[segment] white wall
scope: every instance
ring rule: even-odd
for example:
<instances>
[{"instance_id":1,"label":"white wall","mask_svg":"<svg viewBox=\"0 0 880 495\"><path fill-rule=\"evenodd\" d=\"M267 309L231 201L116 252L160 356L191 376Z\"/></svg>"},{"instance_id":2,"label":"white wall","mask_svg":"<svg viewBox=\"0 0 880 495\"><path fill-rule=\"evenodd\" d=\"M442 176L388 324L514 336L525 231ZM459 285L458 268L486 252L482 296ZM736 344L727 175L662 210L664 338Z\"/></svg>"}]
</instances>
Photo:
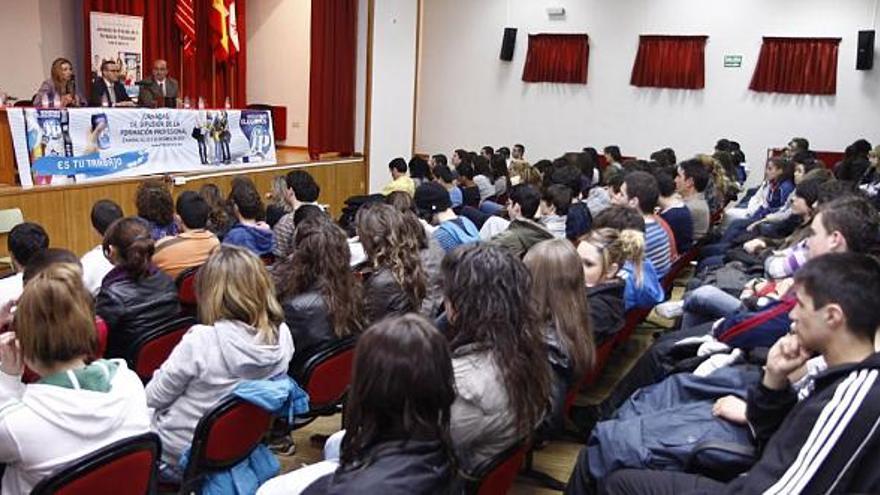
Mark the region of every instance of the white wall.
<instances>
[{"instance_id":1,"label":"white wall","mask_svg":"<svg viewBox=\"0 0 880 495\"><path fill-rule=\"evenodd\" d=\"M307 146L308 136L310 53L311 0L255 0L247 3L248 68L247 75L247 103L265 103L287 107L287 139L278 143L283 145L303 147Z\"/></svg>"},{"instance_id":2,"label":"white wall","mask_svg":"<svg viewBox=\"0 0 880 495\"><path fill-rule=\"evenodd\" d=\"M408 159L412 152L416 54L416 38L418 18L418 0L376 0L374 10L372 57L372 73L369 157L370 169L369 192L377 192L391 179L387 165L394 157L401 156Z\"/></svg>"},{"instance_id":3,"label":"white wall","mask_svg":"<svg viewBox=\"0 0 880 495\"><path fill-rule=\"evenodd\" d=\"M82 0L0 0L0 46L4 52L0 56L0 90L14 97L30 99L44 79L48 78L52 61L58 57L68 58L75 66L77 81L83 81L84 73L82 61L83 43Z\"/></svg>"},{"instance_id":4,"label":"white wall","mask_svg":"<svg viewBox=\"0 0 880 495\"><path fill-rule=\"evenodd\" d=\"M857 30L875 27L875 0L714 0L427 0L424 5L416 148L417 152L450 152L457 147L476 149L485 144L497 146L523 142L532 161L591 145L619 144L624 154L644 156L664 146L672 146L681 158L711 148L719 136L739 140L750 162L761 162L767 147L783 145L794 135L809 137L813 149L840 150L861 136L875 143L880 140L880 65L867 72L854 70ZM836 97L813 97L755 93L747 90L764 35L841 37ZM641 89L628 85L640 34L707 34L705 91ZM590 35L589 85L527 84L520 81L530 32L584 32ZM504 63L498 59L504 26L519 27L514 61ZM724 54L743 55L742 69L723 69ZM564 6L566 19L550 21L545 11L548 6Z\"/></svg>"},{"instance_id":5,"label":"white wall","mask_svg":"<svg viewBox=\"0 0 880 495\"><path fill-rule=\"evenodd\" d=\"M355 140L354 151L361 154L364 150L365 141L366 119L367 60L369 13L369 0L358 0L357 37L356 77L355 118Z\"/></svg>"}]
</instances>

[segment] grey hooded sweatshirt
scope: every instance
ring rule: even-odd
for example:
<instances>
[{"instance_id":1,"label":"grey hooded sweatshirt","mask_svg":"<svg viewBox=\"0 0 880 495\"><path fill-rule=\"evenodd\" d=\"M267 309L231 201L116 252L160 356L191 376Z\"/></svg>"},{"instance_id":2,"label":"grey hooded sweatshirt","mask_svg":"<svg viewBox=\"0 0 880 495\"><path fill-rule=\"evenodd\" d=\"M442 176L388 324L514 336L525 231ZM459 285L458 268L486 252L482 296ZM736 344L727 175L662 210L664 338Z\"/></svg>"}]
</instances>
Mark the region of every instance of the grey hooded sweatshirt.
<instances>
[{"instance_id":1,"label":"grey hooded sweatshirt","mask_svg":"<svg viewBox=\"0 0 880 495\"><path fill-rule=\"evenodd\" d=\"M265 379L286 373L294 348L290 332L283 322L278 329L278 343L273 345L261 344L255 329L239 321L221 320L212 326L196 325L189 330L160 369L156 371L146 388L148 406L155 409L150 427L159 434L162 442L162 461L177 466L181 454L191 445L195 428L204 414L227 396L240 381Z\"/></svg>"}]
</instances>

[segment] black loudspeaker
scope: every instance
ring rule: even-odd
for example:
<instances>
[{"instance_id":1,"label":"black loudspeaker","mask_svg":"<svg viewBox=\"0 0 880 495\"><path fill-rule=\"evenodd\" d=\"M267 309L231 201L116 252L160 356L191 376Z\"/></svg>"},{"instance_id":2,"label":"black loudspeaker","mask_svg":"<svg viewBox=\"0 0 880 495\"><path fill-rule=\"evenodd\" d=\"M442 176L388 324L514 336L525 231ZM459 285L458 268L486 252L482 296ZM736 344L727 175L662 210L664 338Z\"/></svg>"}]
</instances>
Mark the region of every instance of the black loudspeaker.
<instances>
[{"instance_id":1,"label":"black loudspeaker","mask_svg":"<svg viewBox=\"0 0 880 495\"><path fill-rule=\"evenodd\" d=\"M875 35L875 30L858 31L858 43L856 67L857 70L871 70L873 66Z\"/></svg>"},{"instance_id":2,"label":"black loudspeaker","mask_svg":"<svg viewBox=\"0 0 880 495\"><path fill-rule=\"evenodd\" d=\"M517 28L505 28L502 43L500 55L500 59L504 61L512 61L514 53L517 32Z\"/></svg>"}]
</instances>

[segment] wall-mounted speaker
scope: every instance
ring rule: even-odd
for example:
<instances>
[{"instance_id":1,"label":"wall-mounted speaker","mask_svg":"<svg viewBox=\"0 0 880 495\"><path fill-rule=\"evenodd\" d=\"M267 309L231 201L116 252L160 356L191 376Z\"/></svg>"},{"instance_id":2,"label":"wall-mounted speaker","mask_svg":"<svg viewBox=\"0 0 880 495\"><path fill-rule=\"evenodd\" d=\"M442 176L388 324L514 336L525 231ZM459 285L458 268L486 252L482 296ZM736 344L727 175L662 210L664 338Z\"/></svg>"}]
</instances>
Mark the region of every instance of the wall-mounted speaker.
<instances>
[{"instance_id":1,"label":"wall-mounted speaker","mask_svg":"<svg viewBox=\"0 0 880 495\"><path fill-rule=\"evenodd\" d=\"M866 30L858 32L858 41L856 67L857 70L871 70L873 67L874 52L875 34L875 30Z\"/></svg>"},{"instance_id":2,"label":"wall-mounted speaker","mask_svg":"<svg viewBox=\"0 0 880 495\"><path fill-rule=\"evenodd\" d=\"M500 59L504 61L512 61L513 57L517 33L517 28L505 28L504 31L500 55Z\"/></svg>"}]
</instances>

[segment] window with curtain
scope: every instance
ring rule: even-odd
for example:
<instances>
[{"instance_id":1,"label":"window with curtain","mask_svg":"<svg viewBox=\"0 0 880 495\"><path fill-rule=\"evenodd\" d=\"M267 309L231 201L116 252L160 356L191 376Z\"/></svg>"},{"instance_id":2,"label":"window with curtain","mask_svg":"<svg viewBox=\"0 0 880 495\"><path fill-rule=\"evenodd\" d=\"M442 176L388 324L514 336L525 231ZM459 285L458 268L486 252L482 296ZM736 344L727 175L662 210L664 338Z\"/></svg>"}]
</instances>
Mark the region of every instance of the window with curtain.
<instances>
[{"instance_id":1,"label":"window with curtain","mask_svg":"<svg viewBox=\"0 0 880 495\"><path fill-rule=\"evenodd\" d=\"M840 38L792 38L764 37L762 46L750 86L752 91L797 94L832 95L836 93L838 50Z\"/></svg>"},{"instance_id":2,"label":"window with curtain","mask_svg":"<svg viewBox=\"0 0 880 495\"><path fill-rule=\"evenodd\" d=\"M679 89L703 89L705 85L705 65L704 54L707 37L703 35L697 36L641 35L639 39L639 47L632 71L630 84L634 86Z\"/></svg>"},{"instance_id":3,"label":"window with curtain","mask_svg":"<svg viewBox=\"0 0 880 495\"><path fill-rule=\"evenodd\" d=\"M588 35L584 34L531 34L529 38L527 54L522 80L528 82L549 82L586 84L589 53Z\"/></svg>"}]
</instances>

